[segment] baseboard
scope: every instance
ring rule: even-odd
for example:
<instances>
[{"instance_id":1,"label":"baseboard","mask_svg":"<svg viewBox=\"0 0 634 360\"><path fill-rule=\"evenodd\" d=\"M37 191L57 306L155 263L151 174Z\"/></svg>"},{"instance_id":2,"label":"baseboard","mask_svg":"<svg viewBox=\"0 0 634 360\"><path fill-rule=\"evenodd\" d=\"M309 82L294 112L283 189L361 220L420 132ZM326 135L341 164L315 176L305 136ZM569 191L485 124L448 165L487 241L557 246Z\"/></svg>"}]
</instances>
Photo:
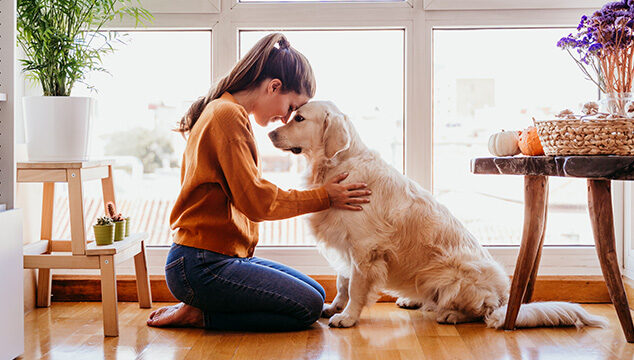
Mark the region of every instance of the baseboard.
<instances>
[{"instance_id":1,"label":"baseboard","mask_svg":"<svg viewBox=\"0 0 634 360\"><path fill-rule=\"evenodd\" d=\"M628 301L630 309L634 309L634 280L631 279L625 276L623 276L623 280L627 298L628 298Z\"/></svg>"},{"instance_id":2,"label":"baseboard","mask_svg":"<svg viewBox=\"0 0 634 360\"><path fill-rule=\"evenodd\" d=\"M566 301L580 303L610 303L610 298L604 281L601 276L538 276L532 301ZM79 275L54 275L52 285L52 301L101 301L101 292L99 276ZM119 301L137 301L136 283L133 275L118 275L117 280L117 292ZM168 290L164 276L158 275L151 275L150 280L153 302L173 302L177 301ZM310 276L321 284L326 291L327 301L331 301L336 294L336 277L331 275ZM624 279L629 298L634 300L634 280ZM382 296L379 301L386 302L395 301L394 297Z\"/></svg>"}]
</instances>

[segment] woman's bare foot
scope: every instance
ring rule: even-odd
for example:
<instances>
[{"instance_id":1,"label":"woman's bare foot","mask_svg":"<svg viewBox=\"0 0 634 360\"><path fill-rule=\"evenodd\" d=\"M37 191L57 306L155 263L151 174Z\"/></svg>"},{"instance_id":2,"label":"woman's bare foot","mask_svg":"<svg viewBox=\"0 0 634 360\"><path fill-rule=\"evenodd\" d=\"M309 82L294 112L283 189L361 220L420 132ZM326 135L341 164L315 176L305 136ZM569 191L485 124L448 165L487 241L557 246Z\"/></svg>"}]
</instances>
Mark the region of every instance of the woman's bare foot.
<instances>
[{"instance_id":1,"label":"woman's bare foot","mask_svg":"<svg viewBox=\"0 0 634 360\"><path fill-rule=\"evenodd\" d=\"M194 327L203 328L203 314L201 310L195 307L182 303L176 305L163 307L152 312L147 321L147 325L155 327Z\"/></svg>"}]
</instances>

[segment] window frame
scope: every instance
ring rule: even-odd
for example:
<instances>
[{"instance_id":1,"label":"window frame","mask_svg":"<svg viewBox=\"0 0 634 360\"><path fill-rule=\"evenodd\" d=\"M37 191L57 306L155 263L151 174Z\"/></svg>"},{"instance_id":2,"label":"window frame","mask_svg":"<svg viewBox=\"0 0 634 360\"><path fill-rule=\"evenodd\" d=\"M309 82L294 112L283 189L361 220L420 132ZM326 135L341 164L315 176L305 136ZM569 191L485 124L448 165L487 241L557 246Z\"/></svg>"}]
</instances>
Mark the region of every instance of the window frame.
<instances>
[{"instance_id":1,"label":"window frame","mask_svg":"<svg viewBox=\"0 0 634 360\"><path fill-rule=\"evenodd\" d=\"M555 2L548 0L457 0L424 0L424 10L489 10L512 9L572 9L599 8L605 4L605 0L559 0Z\"/></svg>"},{"instance_id":2,"label":"window frame","mask_svg":"<svg viewBox=\"0 0 634 360\"><path fill-rule=\"evenodd\" d=\"M160 13L190 13L195 12L212 14L220 12L221 6L221 0L188 0L175 2L171 0L153 0L151 1L143 2L144 7L149 11L155 14Z\"/></svg>"},{"instance_id":3,"label":"window frame","mask_svg":"<svg viewBox=\"0 0 634 360\"><path fill-rule=\"evenodd\" d=\"M314 3L329 4L335 4L344 5L351 4L351 6L356 6L356 4L362 4L366 5L370 4L382 6L391 6L398 3L401 6L407 6L412 7L412 0L304 0L300 1L292 0L269 0L253 1L245 0L247 1L233 0L233 6L240 4L250 5L255 4L284 5L310 4Z\"/></svg>"},{"instance_id":4,"label":"window frame","mask_svg":"<svg viewBox=\"0 0 634 360\"><path fill-rule=\"evenodd\" d=\"M528 0L517 0L498 9L501 0L478 0L478 10L451 9L446 0L412 0L408 2L358 3L241 3L236 0L222 0L219 14L155 14L155 21L147 29L196 30L207 29L212 31L212 77L216 79L228 72L238 59L239 30L354 29L399 28L405 31L404 166L405 174L427 189L432 189L433 129L433 30L441 28L523 28L576 26L581 15L593 12L594 8L579 8L578 1L559 2L557 8L534 9L527 5L535 3ZM543 251L539 275L601 275L594 246L546 246ZM627 258L629 265L625 267L626 273L634 274L634 247L634 231L632 231L634 192L631 184L613 180L612 190L616 238L619 260L623 265L624 233L627 238ZM311 275L335 274L315 247L289 247L273 246L256 248L256 255L284 263ZM503 265L508 274L512 274L520 246L485 246L494 258ZM163 268L169 247L147 247L150 274L164 275ZM116 269L122 274L134 274L134 267L130 261ZM133 25L124 21L109 28L127 30ZM592 0L583 3L594 4ZM624 199L627 194L627 207Z\"/></svg>"},{"instance_id":5,"label":"window frame","mask_svg":"<svg viewBox=\"0 0 634 360\"><path fill-rule=\"evenodd\" d=\"M596 9L569 8L565 9L474 11L470 10L458 10L426 11L425 24L426 53L425 64L426 78L433 78L433 29L501 29L571 27L576 27L578 19L584 14L591 13ZM602 275L594 246L544 246L540 268L540 275ZM626 228L631 227L631 220L626 227L625 216L624 188L633 186L622 181L612 181L612 196L616 245L618 258L624 270L624 235ZM512 246L518 251L512 256L507 247L499 246L486 246L493 257L504 266L508 274L512 274L520 246ZM431 126L433 123L433 114L429 103L430 116L424 120ZM433 96L433 91L432 96L426 97L425 101L431 100ZM634 213L630 219L634 220Z\"/></svg>"}]
</instances>

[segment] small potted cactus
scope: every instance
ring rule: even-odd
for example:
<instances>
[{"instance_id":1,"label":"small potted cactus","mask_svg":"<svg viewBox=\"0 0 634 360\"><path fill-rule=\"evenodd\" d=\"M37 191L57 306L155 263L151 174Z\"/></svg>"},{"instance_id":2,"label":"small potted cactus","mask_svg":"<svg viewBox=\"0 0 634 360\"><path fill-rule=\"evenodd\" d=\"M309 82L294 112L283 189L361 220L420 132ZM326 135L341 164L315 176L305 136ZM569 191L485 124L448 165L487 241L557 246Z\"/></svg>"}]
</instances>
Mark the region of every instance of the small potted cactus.
<instances>
[{"instance_id":1,"label":"small potted cactus","mask_svg":"<svg viewBox=\"0 0 634 360\"><path fill-rule=\"evenodd\" d=\"M114 232L114 241L118 241L123 240L125 235L126 229L126 223L125 219L121 214L116 212L115 204L109 201L106 205L107 211L107 215L111 218L114 223L115 227Z\"/></svg>"},{"instance_id":2,"label":"small potted cactus","mask_svg":"<svg viewBox=\"0 0 634 360\"><path fill-rule=\"evenodd\" d=\"M95 236L95 240L97 245L108 245L113 243L114 239L115 229L115 225L109 217L105 216L97 218L97 224L93 225L93 228Z\"/></svg>"}]
</instances>

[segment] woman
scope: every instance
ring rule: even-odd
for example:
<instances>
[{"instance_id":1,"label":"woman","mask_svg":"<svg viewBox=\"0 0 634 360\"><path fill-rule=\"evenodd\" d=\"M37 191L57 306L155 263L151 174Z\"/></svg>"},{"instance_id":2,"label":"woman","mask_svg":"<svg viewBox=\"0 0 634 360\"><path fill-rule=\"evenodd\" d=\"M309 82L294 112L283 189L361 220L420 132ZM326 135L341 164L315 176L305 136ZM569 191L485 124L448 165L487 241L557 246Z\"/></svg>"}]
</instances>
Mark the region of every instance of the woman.
<instances>
[{"instance_id":1,"label":"woman","mask_svg":"<svg viewBox=\"0 0 634 360\"><path fill-rule=\"evenodd\" d=\"M150 326L187 326L221 330L283 331L304 329L319 319L326 293L318 283L298 271L268 260L252 257L258 239L258 221L279 220L333 207L356 211L362 210L360 204L369 202L366 184L339 184L348 174L339 175L320 188L303 191L284 191L260 177L256 144L248 116L252 114L257 125L264 126L279 119L286 124L292 112L313 97L315 92L315 79L308 60L290 45L284 35L277 33L263 37L207 95L194 103L181 121L178 131L188 136L181 169L181 190L170 216L174 242L168 255L166 268L166 281L171 292L182 303L153 311L147 322Z\"/></svg>"}]
</instances>

